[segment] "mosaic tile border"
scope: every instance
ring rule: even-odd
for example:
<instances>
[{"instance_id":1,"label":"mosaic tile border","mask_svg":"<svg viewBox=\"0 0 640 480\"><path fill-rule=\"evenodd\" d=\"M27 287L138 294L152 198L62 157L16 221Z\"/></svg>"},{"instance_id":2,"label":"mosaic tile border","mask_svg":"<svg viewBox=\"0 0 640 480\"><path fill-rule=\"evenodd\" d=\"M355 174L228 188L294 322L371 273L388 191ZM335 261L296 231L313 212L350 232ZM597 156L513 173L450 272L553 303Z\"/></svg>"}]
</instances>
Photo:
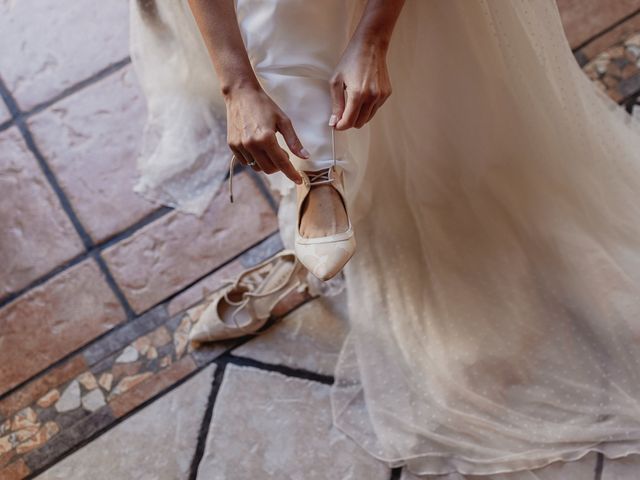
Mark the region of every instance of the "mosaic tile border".
<instances>
[{"instance_id":1,"label":"mosaic tile border","mask_svg":"<svg viewBox=\"0 0 640 480\"><path fill-rule=\"evenodd\" d=\"M592 81L618 103L622 103L640 91L640 32L636 32L619 41L600 53L583 65L583 70Z\"/></svg>"},{"instance_id":2,"label":"mosaic tile border","mask_svg":"<svg viewBox=\"0 0 640 480\"><path fill-rule=\"evenodd\" d=\"M174 299L170 299L134 320L111 331L52 369L0 400L0 480L27 478L47 468L92 438L204 368L217 358L253 337L246 337L232 341L194 347L188 340L189 332L206 305L209 296L175 315L168 315L169 306ZM237 258L242 267L252 266L282 249L278 235L273 235ZM312 298L308 293L293 292L275 307L272 323Z\"/></svg>"}]
</instances>

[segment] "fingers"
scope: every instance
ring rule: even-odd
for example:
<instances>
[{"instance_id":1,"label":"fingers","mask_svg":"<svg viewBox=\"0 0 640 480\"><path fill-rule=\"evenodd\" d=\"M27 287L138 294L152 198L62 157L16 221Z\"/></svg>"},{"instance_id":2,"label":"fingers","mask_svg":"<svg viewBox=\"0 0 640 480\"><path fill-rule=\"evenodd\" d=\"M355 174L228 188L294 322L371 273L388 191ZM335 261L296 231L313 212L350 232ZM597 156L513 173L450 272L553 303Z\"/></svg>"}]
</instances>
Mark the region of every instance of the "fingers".
<instances>
[{"instance_id":1,"label":"fingers","mask_svg":"<svg viewBox=\"0 0 640 480\"><path fill-rule=\"evenodd\" d=\"M360 128L366 124L369 120L374 107L376 102L372 100L363 103L358 116L354 123L355 128Z\"/></svg>"},{"instance_id":2,"label":"fingers","mask_svg":"<svg viewBox=\"0 0 640 480\"><path fill-rule=\"evenodd\" d=\"M293 127L292 123L288 117L284 116L276 123L277 130L282 134L285 141L292 153L301 158L308 159L310 155L308 151L303 146Z\"/></svg>"},{"instance_id":3,"label":"fingers","mask_svg":"<svg viewBox=\"0 0 640 480\"><path fill-rule=\"evenodd\" d=\"M246 165L253 161L257 162L251 167L257 170L269 174L281 171L289 178L296 183L301 183L302 179L293 165L290 161L287 153L278 145L274 130L270 130L252 136L241 142L231 142L229 145L236 155L239 161ZM298 151L300 152L304 150L300 144Z\"/></svg>"},{"instance_id":4,"label":"fingers","mask_svg":"<svg viewBox=\"0 0 640 480\"><path fill-rule=\"evenodd\" d=\"M335 128L338 130L345 130L352 127L360 128L372 119L376 112L391 94L391 88L378 89L372 87L365 89L351 89L347 88L346 93L347 98L346 107L342 116L337 123Z\"/></svg>"},{"instance_id":5,"label":"fingers","mask_svg":"<svg viewBox=\"0 0 640 480\"><path fill-rule=\"evenodd\" d=\"M272 143L265 149L265 153L269 156L271 162L291 180L298 184L302 183L302 178L291 162L286 151L280 147L274 135Z\"/></svg>"},{"instance_id":6,"label":"fingers","mask_svg":"<svg viewBox=\"0 0 640 480\"><path fill-rule=\"evenodd\" d=\"M238 162L246 166L250 163L254 161L253 156L240 144L231 144L230 142L229 146L236 158ZM253 170L260 171L261 169L257 162L252 165Z\"/></svg>"},{"instance_id":7,"label":"fingers","mask_svg":"<svg viewBox=\"0 0 640 480\"><path fill-rule=\"evenodd\" d=\"M330 81L330 89L332 100L332 114L329 121L329 126L335 126L338 121L343 115L345 107L345 99L344 82L340 76L334 76Z\"/></svg>"},{"instance_id":8,"label":"fingers","mask_svg":"<svg viewBox=\"0 0 640 480\"><path fill-rule=\"evenodd\" d=\"M347 89L346 92L346 106L342 115L336 124L335 128L338 130L345 130L354 126L360 112L362 105L362 97L360 92Z\"/></svg>"},{"instance_id":9,"label":"fingers","mask_svg":"<svg viewBox=\"0 0 640 480\"><path fill-rule=\"evenodd\" d=\"M278 171L278 169L273 163L269 157L262 148L259 144L252 144L248 149L252 156L256 162L256 164L253 168L255 169L256 166L261 170L268 174Z\"/></svg>"}]
</instances>

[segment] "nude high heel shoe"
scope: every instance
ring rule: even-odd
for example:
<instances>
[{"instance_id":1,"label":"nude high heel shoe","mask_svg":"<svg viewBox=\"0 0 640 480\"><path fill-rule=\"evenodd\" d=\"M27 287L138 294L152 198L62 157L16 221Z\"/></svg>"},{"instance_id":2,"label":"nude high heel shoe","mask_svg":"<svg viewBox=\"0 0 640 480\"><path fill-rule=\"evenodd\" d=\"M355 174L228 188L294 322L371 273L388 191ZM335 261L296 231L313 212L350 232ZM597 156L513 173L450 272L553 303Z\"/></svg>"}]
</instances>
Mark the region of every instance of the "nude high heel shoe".
<instances>
[{"instance_id":1,"label":"nude high heel shoe","mask_svg":"<svg viewBox=\"0 0 640 480\"><path fill-rule=\"evenodd\" d=\"M261 263L244 271L234 280L228 280L227 285L214 293L209 304L204 310L189 334L189 340L196 342L221 341L257 333L267 322L275 305L292 291L305 289L304 270L292 250L284 250Z\"/></svg>"},{"instance_id":2,"label":"nude high heel shoe","mask_svg":"<svg viewBox=\"0 0 640 480\"><path fill-rule=\"evenodd\" d=\"M299 260L312 274L321 280L326 281L339 273L355 252L356 244L355 237L348 211L344 187L344 170L336 164L334 132L332 127L333 166L315 171L300 171L303 181L302 185L297 185L297 222L294 249ZM330 184L337 190L343 203L348 220L348 227L345 231L330 235L319 237L303 237L300 233L301 214L302 206L313 185Z\"/></svg>"}]
</instances>

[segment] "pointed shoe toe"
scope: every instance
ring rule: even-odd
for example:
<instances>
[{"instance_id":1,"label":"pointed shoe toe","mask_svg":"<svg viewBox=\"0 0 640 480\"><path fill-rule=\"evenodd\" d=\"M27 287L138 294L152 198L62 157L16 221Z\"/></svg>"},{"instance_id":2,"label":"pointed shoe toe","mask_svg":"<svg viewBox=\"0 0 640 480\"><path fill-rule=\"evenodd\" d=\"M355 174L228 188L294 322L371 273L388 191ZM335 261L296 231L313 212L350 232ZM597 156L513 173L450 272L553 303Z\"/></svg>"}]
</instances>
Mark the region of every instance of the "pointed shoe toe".
<instances>
[{"instance_id":1,"label":"pointed shoe toe","mask_svg":"<svg viewBox=\"0 0 640 480\"><path fill-rule=\"evenodd\" d=\"M202 313L200 317L189 333L189 340L198 343L202 343L229 339L238 337L248 334L245 330L226 324L220 316L219 308L222 306L227 306L224 298L226 291L222 290L215 295L207 308Z\"/></svg>"},{"instance_id":2,"label":"pointed shoe toe","mask_svg":"<svg viewBox=\"0 0 640 480\"><path fill-rule=\"evenodd\" d=\"M314 276L323 281L329 280L340 272L353 255L356 248L355 236L352 236L348 238L337 242L317 243L312 243L308 244L300 243L295 243L295 251L299 260Z\"/></svg>"},{"instance_id":3,"label":"pointed shoe toe","mask_svg":"<svg viewBox=\"0 0 640 480\"><path fill-rule=\"evenodd\" d=\"M295 232L294 251L301 264L318 279L325 281L330 279L340 272L353 255L356 248L355 236L348 210L343 179L343 169L334 165L314 172L300 171L303 181L297 188L297 226ZM302 206L311 189L311 185L331 184L337 191L342 201L349 225L345 231L321 237L304 237L300 232L300 228L302 212Z\"/></svg>"}]
</instances>

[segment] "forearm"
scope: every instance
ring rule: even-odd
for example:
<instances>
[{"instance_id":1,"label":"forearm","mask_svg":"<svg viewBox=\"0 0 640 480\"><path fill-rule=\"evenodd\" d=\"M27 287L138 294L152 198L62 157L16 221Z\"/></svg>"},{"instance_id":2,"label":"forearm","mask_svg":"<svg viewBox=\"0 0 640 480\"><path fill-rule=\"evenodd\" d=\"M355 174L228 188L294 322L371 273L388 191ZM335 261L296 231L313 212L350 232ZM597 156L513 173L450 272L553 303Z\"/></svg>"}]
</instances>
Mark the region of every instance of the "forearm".
<instances>
[{"instance_id":1,"label":"forearm","mask_svg":"<svg viewBox=\"0 0 640 480\"><path fill-rule=\"evenodd\" d=\"M380 47L386 50L389 44L395 24L404 4L405 0L368 0L353 37L364 43Z\"/></svg>"},{"instance_id":2,"label":"forearm","mask_svg":"<svg viewBox=\"0 0 640 480\"><path fill-rule=\"evenodd\" d=\"M226 98L239 89L246 88L258 89L260 85L250 63L238 24L233 0L188 0L196 22L206 45L215 70L220 81L220 86L223 94Z\"/></svg>"}]
</instances>

